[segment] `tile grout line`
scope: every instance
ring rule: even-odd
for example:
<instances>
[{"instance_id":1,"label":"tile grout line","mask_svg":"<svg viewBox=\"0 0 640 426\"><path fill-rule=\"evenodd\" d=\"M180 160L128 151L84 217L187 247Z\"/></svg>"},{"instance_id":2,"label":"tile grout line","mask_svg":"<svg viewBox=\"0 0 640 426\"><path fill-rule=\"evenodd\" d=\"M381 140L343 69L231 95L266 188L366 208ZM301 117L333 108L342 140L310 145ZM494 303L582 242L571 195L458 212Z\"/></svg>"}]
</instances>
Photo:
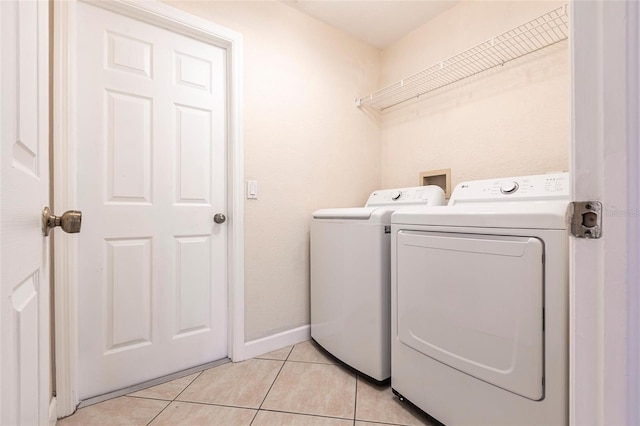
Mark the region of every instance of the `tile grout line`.
<instances>
[{"instance_id":1,"label":"tile grout line","mask_svg":"<svg viewBox=\"0 0 640 426\"><path fill-rule=\"evenodd\" d=\"M340 366L340 364L328 362L311 361L297 360L288 360L288 362L299 363L319 364L322 365L331 365Z\"/></svg>"},{"instance_id":2,"label":"tile grout line","mask_svg":"<svg viewBox=\"0 0 640 426\"><path fill-rule=\"evenodd\" d=\"M281 372L295 346L294 344L292 347L280 368L267 392L264 397L263 400L257 410L250 424L250 426L253 424L257 415L269 394Z\"/></svg>"},{"instance_id":3,"label":"tile grout line","mask_svg":"<svg viewBox=\"0 0 640 426\"><path fill-rule=\"evenodd\" d=\"M148 426L163 412L165 411L167 407L171 404L172 401L169 401L165 400L166 404L167 403L154 417L149 420L146 424Z\"/></svg>"},{"instance_id":4,"label":"tile grout line","mask_svg":"<svg viewBox=\"0 0 640 426\"><path fill-rule=\"evenodd\" d=\"M204 370L202 371L201 371L185 386L183 390L178 393L172 400L168 401L167 405L155 416L146 424L148 426L166 410L171 404L173 402L201 375L202 375L205 370ZM152 398L148 398L146 399L150 399Z\"/></svg>"},{"instance_id":5,"label":"tile grout line","mask_svg":"<svg viewBox=\"0 0 640 426\"><path fill-rule=\"evenodd\" d=\"M333 416L318 414L313 414L297 412L286 411L273 409L262 409L259 411L271 412L276 413L291 414L297 416L301 416L314 418L315 417L320 418L340 420L352 420L345 417ZM396 425L398 426L402 426L404 425Z\"/></svg>"},{"instance_id":6,"label":"tile grout line","mask_svg":"<svg viewBox=\"0 0 640 426\"><path fill-rule=\"evenodd\" d=\"M354 413L353 424L354 426L356 425L357 409L357 398L358 388L359 376L360 375L356 374L356 380L354 404Z\"/></svg>"},{"instance_id":7,"label":"tile grout line","mask_svg":"<svg viewBox=\"0 0 640 426\"><path fill-rule=\"evenodd\" d=\"M230 408L248 410L256 411L258 409L254 407L243 406L239 405L231 405L218 403L204 402L182 400L178 401L166 401L169 402L177 402L187 404L203 406L209 406L226 408Z\"/></svg>"},{"instance_id":8,"label":"tile grout line","mask_svg":"<svg viewBox=\"0 0 640 426\"><path fill-rule=\"evenodd\" d=\"M172 402L178 400L176 399L180 397L181 394L185 392L187 388L191 386L204 372L209 370L203 370L205 371L201 371L188 385L173 398Z\"/></svg>"},{"instance_id":9,"label":"tile grout line","mask_svg":"<svg viewBox=\"0 0 640 426\"><path fill-rule=\"evenodd\" d=\"M160 398L156 397L137 396L133 395L123 395L123 397L125 397L135 399L139 399L156 401L173 402L173 400Z\"/></svg>"}]
</instances>

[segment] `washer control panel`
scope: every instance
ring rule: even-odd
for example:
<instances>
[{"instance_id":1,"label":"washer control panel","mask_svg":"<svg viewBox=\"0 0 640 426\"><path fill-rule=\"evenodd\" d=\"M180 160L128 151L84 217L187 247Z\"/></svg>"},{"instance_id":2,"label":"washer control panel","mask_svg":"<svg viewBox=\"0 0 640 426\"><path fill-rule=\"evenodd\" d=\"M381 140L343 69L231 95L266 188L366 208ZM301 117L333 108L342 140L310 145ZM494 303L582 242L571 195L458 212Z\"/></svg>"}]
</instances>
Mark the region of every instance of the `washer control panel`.
<instances>
[{"instance_id":1,"label":"washer control panel","mask_svg":"<svg viewBox=\"0 0 640 426\"><path fill-rule=\"evenodd\" d=\"M457 185L451 197L449 205L472 202L517 201L529 201L544 200L565 199L569 198L569 190L570 182L568 173L554 173L550 174L483 180L464 182Z\"/></svg>"},{"instance_id":2,"label":"washer control panel","mask_svg":"<svg viewBox=\"0 0 640 426\"><path fill-rule=\"evenodd\" d=\"M434 206L445 205L444 191L439 186L429 185L430 186L411 187L405 188L389 189L374 191L370 196L365 207L379 206L412 205L432 205Z\"/></svg>"}]
</instances>

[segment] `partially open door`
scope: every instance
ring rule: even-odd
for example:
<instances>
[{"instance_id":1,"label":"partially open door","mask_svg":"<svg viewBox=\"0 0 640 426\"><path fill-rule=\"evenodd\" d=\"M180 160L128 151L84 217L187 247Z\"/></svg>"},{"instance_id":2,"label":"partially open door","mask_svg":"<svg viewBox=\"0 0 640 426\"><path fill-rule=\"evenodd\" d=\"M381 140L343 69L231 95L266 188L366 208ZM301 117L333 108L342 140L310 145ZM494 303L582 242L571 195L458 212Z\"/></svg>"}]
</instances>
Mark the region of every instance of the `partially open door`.
<instances>
[{"instance_id":1,"label":"partially open door","mask_svg":"<svg viewBox=\"0 0 640 426\"><path fill-rule=\"evenodd\" d=\"M0 210L0 310L1 314L0 369L0 425L33 425L49 423L49 407L52 396L50 371L49 262L48 238L44 237L41 225L43 207L49 205L49 192L48 47L48 1L1 1L0 6L1 99Z\"/></svg>"}]
</instances>

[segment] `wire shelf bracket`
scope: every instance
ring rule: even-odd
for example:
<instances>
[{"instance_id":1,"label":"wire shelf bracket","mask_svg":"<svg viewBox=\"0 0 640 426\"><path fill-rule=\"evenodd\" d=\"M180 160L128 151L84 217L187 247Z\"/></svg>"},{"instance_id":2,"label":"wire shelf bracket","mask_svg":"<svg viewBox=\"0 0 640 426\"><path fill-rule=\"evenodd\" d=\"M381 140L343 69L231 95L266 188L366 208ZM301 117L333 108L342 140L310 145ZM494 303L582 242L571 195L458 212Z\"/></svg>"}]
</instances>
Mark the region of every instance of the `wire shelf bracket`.
<instances>
[{"instance_id":1,"label":"wire shelf bracket","mask_svg":"<svg viewBox=\"0 0 640 426\"><path fill-rule=\"evenodd\" d=\"M488 40L395 83L362 98L355 99L355 103L357 107L369 106L379 111L383 111L396 105L472 76L560 42L568 38L568 7L565 5Z\"/></svg>"}]
</instances>

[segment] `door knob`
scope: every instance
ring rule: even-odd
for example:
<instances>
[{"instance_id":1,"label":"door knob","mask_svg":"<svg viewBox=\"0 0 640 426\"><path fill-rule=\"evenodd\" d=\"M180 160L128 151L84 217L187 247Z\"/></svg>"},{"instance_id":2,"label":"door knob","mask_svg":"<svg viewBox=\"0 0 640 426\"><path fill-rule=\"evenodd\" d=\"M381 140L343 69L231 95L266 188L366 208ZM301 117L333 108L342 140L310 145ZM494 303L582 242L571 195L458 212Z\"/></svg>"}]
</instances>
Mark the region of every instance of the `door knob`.
<instances>
[{"instance_id":1,"label":"door knob","mask_svg":"<svg viewBox=\"0 0 640 426\"><path fill-rule=\"evenodd\" d=\"M221 213L216 213L218 214L215 214L213 219L215 223L220 224L225 222L226 220L226 219L225 215Z\"/></svg>"},{"instance_id":2,"label":"door knob","mask_svg":"<svg viewBox=\"0 0 640 426\"><path fill-rule=\"evenodd\" d=\"M50 230L59 225L65 233L79 233L81 228L82 211L69 210L59 217L52 214L49 208L45 207L42 214L42 230L44 236L48 236Z\"/></svg>"}]
</instances>

